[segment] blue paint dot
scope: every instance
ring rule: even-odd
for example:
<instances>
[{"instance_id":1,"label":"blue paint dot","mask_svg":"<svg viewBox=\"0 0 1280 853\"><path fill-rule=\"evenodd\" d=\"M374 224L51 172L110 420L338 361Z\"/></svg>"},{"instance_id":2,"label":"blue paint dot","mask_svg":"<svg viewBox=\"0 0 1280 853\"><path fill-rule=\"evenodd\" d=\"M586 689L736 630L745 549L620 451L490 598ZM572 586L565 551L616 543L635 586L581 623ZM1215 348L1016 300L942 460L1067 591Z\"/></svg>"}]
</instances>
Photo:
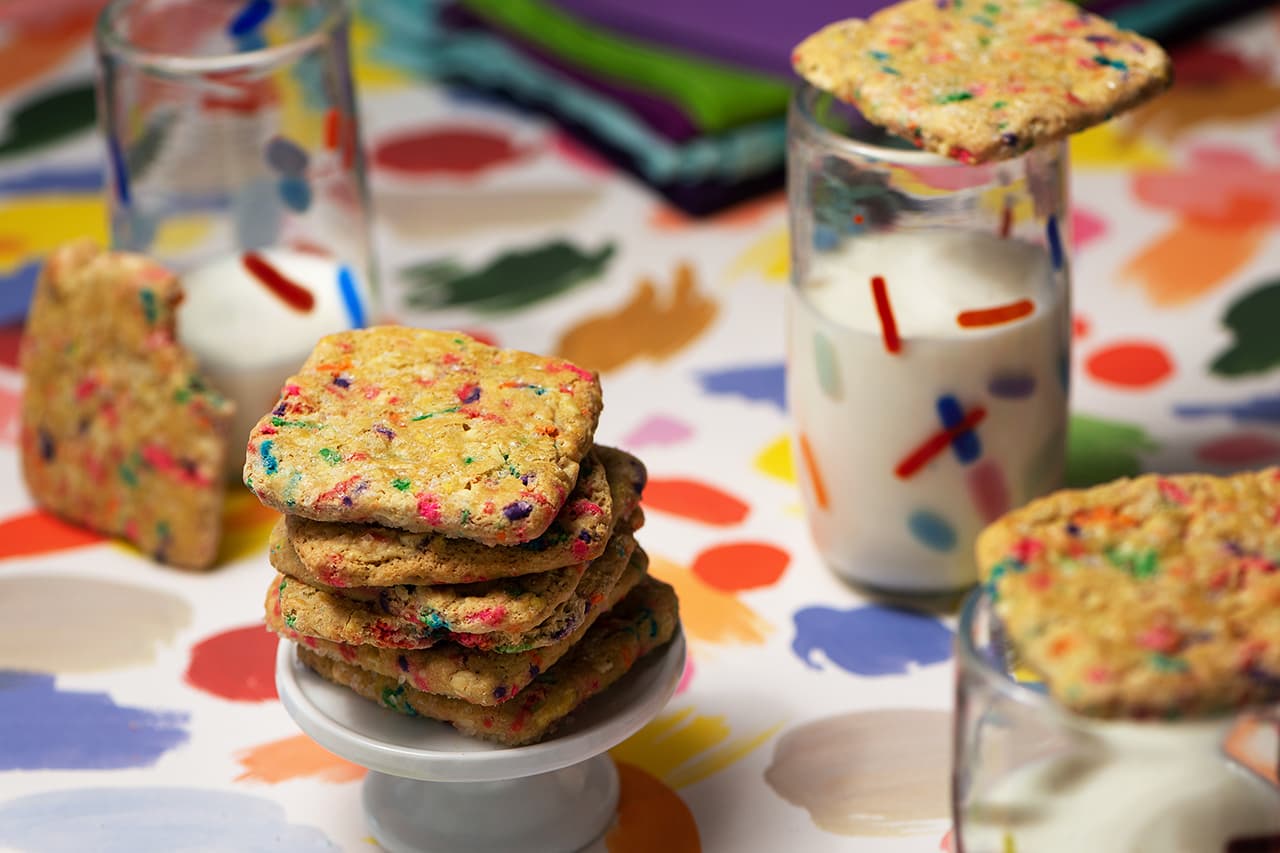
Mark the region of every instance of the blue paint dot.
<instances>
[{"instance_id":1,"label":"blue paint dot","mask_svg":"<svg viewBox=\"0 0 1280 853\"><path fill-rule=\"evenodd\" d=\"M700 373L698 379L704 392L714 395L736 395L752 401L772 402L779 410L785 411L785 365L778 363L754 366L734 367Z\"/></svg>"},{"instance_id":2,"label":"blue paint dot","mask_svg":"<svg viewBox=\"0 0 1280 853\"><path fill-rule=\"evenodd\" d=\"M265 148L265 159L272 169L283 175L296 177L302 174L306 169L309 163L309 157L306 150L293 141L281 136L274 136L267 144Z\"/></svg>"},{"instance_id":3,"label":"blue paint dot","mask_svg":"<svg viewBox=\"0 0 1280 853\"><path fill-rule=\"evenodd\" d=\"M109 770L152 766L163 754L187 742L187 713L155 711L117 705L106 692L76 692L59 690L51 674L0 670L0 725L0 770L63 770L82 769Z\"/></svg>"},{"instance_id":4,"label":"blue paint dot","mask_svg":"<svg viewBox=\"0 0 1280 853\"><path fill-rule=\"evenodd\" d=\"M823 252L835 250L840 245L840 234L833 228L824 224L819 224L814 227L812 240L815 249Z\"/></svg>"},{"instance_id":5,"label":"blue paint dot","mask_svg":"<svg viewBox=\"0 0 1280 853\"><path fill-rule=\"evenodd\" d=\"M1037 384L1035 376L1029 373L1018 371L1009 371L995 374L989 381L987 387L989 392L995 397L1003 399L1024 399L1033 395Z\"/></svg>"},{"instance_id":6,"label":"blue paint dot","mask_svg":"<svg viewBox=\"0 0 1280 853\"><path fill-rule=\"evenodd\" d=\"M1056 216L1050 215L1046 224L1046 234L1049 247L1052 266L1054 270L1060 270L1064 267L1065 256Z\"/></svg>"},{"instance_id":7,"label":"blue paint dot","mask_svg":"<svg viewBox=\"0 0 1280 853\"><path fill-rule=\"evenodd\" d=\"M340 265L337 272L339 292L351 324L353 328L364 328L367 320L359 290L354 276L350 268L345 265Z\"/></svg>"},{"instance_id":8,"label":"blue paint dot","mask_svg":"<svg viewBox=\"0 0 1280 853\"><path fill-rule=\"evenodd\" d=\"M298 213L304 213L311 205L313 197L311 187L304 177L285 177L278 182L278 191L281 199L285 206Z\"/></svg>"},{"instance_id":9,"label":"blue paint dot","mask_svg":"<svg viewBox=\"0 0 1280 853\"><path fill-rule=\"evenodd\" d=\"M0 324L6 324L22 320L26 315L32 298L42 265L42 260L36 259L10 272L0 273Z\"/></svg>"},{"instance_id":10,"label":"blue paint dot","mask_svg":"<svg viewBox=\"0 0 1280 853\"><path fill-rule=\"evenodd\" d=\"M233 198L231 207L235 222L236 236L239 248L244 251L254 251L271 247L279 243L279 233L282 222L282 210L274 181L259 179L246 183Z\"/></svg>"},{"instance_id":11,"label":"blue paint dot","mask_svg":"<svg viewBox=\"0 0 1280 853\"><path fill-rule=\"evenodd\" d=\"M913 536L923 545L933 550L945 553L953 550L957 542L957 535L953 526L942 516L932 511L923 509L912 512L907 521L907 526Z\"/></svg>"},{"instance_id":12,"label":"blue paint dot","mask_svg":"<svg viewBox=\"0 0 1280 853\"><path fill-rule=\"evenodd\" d=\"M821 651L827 660L848 672L865 676L905 674L913 667L941 663L951 658L953 643L953 632L931 615L874 605L842 610L821 606L803 608L794 614L796 635L792 645L793 652L810 668L822 669L814 654Z\"/></svg>"},{"instance_id":13,"label":"blue paint dot","mask_svg":"<svg viewBox=\"0 0 1280 853\"><path fill-rule=\"evenodd\" d=\"M274 4L269 0L250 0L230 22L228 28L228 34L234 38L243 37L258 29L273 12Z\"/></svg>"},{"instance_id":14,"label":"blue paint dot","mask_svg":"<svg viewBox=\"0 0 1280 853\"><path fill-rule=\"evenodd\" d=\"M953 451L960 462L967 465L977 460L982 454L981 443L975 430L968 430L952 438L951 443ZM955 428L963 422L965 413L958 400L953 395L941 395L936 402L936 407L939 418L947 429Z\"/></svg>"}]
</instances>

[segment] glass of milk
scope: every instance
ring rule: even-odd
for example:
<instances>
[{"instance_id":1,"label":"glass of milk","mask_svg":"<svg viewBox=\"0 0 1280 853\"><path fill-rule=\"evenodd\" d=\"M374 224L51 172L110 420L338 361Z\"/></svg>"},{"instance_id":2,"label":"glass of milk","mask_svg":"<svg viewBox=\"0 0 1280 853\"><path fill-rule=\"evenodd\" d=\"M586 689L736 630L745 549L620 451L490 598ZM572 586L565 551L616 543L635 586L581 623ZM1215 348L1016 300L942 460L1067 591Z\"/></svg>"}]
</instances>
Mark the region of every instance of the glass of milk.
<instances>
[{"instance_id":1,"label":"glass of milk","mask_svg":"<svg viewBox=\"0 0 1280 853\"><path fill-rule=\"evenodd\" d=\"M1273 709L1200 721L1106 721L1083 718L1056 705L1037 684L1019 682L987 593L979 590L966 601L957 633L957 678L953 784L954 853L1246 853L1277 849L1261 842L1280 843L1280 790L1273 782L1280 746L1275 737L1280 711ZM1236 733L1255 730L1263 735L1250 742Z\"/></svg>"},{"instance_id":2,"label":"glass of milk","mask_svg":"<svg viewBox=\"0 0 1280 853\"><path fill-rule=\"evenodd\" d=\"M107 149L108 195L113 248L147 253L180 274L186 294L178 316L179 339L197 356L205 379L237 403L229 474L238 480L244 457L237 450L256 420L271 408L285 379L298 368L320 336L366 324L377 317L374 254L370 238L370 211L349 60L349 9L345 0L112 0L102 11L97 28L99 118Z\"/></svg>"},{"instance_id":3,"label":"glass of milk","mask_svg":"<svg viewBox=\"0 0 1280 853\"><path fill-rule=\"evenodd\" d=\"M801 87L793 100L789 120L788 188L793 282L788 312L788 396L799 479L810 529L822 557L841 576L864 587L894 593L936 593L961 589L977 580L971 545L981 528L1008 510L1059 485L1065 461L1070 334L1066 143L1050 144L997 164L965 165L920 151L869 124L855 111L814 88Z\"/></svg>"}]
</instances>

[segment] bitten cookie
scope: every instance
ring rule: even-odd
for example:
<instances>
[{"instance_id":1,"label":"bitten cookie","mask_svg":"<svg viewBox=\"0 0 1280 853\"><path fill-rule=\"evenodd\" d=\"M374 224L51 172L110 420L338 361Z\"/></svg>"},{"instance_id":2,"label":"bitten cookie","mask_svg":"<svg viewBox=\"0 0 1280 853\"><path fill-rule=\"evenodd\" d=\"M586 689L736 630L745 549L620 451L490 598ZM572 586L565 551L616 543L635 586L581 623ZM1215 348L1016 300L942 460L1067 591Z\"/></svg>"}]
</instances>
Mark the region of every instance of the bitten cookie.
<instances>
[{"instance_id":1,"label":"bitten cookie","mask_svg":"<svg viewBox=\"0 0 1280 853\"><path fill-rule=\"evenodd\" d=\"M611 609L644 579L649 561L643 550L637 549L632 555L621 577L601 605L589 609L583 623L561 640L546 647L514 653L484 652L445 643L423 650L382 649L374 646L342 644L303 635L289 628L278 609L268 606L266 616L267 626L285 639L297 641L320 656L355 665L359 668L409 684L422 692L449 697L481 706L496 706L514 697L535 678L562 658L583 636L601 614Z\"/></svg>"},{"instance_id":2,"label":"bitten cookie","mask_svg":"<svg viewBox=\"0 0 1280 853\"><path fill-rule=\"evenodd\" d=\"M513 652L550 645L566 636L583 621L589 604L598 604L618 580L637 544L628 530L620 530L614 536L604 554L588 566L572 595L553 610L544 621L521 633L494 631L483 634L461 633L444 621L427 624L382 614L361 602L348 599L340 593L318 588L277 575L268 591L267 610L279 607L287 626L302 634L341 643L403 649L423 649L447 641L482 650Z\"/></svg>"},{"instance_id":3,"label":"bitten cookie","mask_svg":"<svg viewBox=\"0 0 1280 853\"><path fill-rule=\"evenodd\" d=\"M1280 697L1280 556L1280 469L1221 478L1205 475L1149 476L1048 496L1004 517L981 534L975 552L1018 660L1039 674L1060 704L1093 716L1142 718L1208 715Z\"/></svg>"},{"instance_id":4,"label":"bitten cookie","mask_svg":"<svg viewBox=\"0 0 1280 853\"><path fill-rule=\"evenodd\" d=\"M410 531L433 532L492 545L524 543L541 535L555 518L577 479L580 461L590 448L602 403L597 375L564 361L490 347L459 333L385 326L323 337L298 373L287 381L277 406L260 420L250 435L244 472L246 485L269 507L320 521L374 523Z\"/></svg>"},{"instance_id":5,"label":"bitten cookie","mask_svg":"<svg viewBox=\"0 0 1280 853\"><path fill-rule=\"evenodd\" d=\"M528 630L549 618L556 608L572 596L587 566L586 562L554 570L511 578L460 584L345 587L339 591L314 585L286 538L284 518L280 518L271 532L269 543L269 558L273 568L291 580L331 593L343 599L360 603L369 611L430 630L445 627L458 633L483 633L497 631L516 633Z\"/></svg>"},{"instance_id":6,"label":"bitten cookie","mask_svg":"<svg viewBox=\"0 0 1280 853\"><path fill-rule=\"evenodd\" d=\"M616 607L601 617L586 634L555 666L538 677L513 700L496 707L484 707L424 692L395 679L370 672L350 663L329 659L301 645L298 649L299 659L323 678L349 688L387 708L412 716L422 716L447 722L464 734L512 746L534 743L546 737L586 700L608 688L626 674L638 659L670 641L678 623L678 607L673 589L649 577Z\"/></svg>"},{"instance_id":7,"label":"bitten cookie","mask_svg":"<svg viewBox=\"0 0 1280 853\"><path fill-rule=\"evenodd\" d=\"M77 524L126 539L157 560L185 568L206 569L216 558L221 529L223 470L233 406L201 382L194 358L175 341L175 310L182 294L174 275L141 255L105 252L87 240L59 248L47 260L35 290L20 352L25 381L22 402L21 457L26 483L37 504Z\"/></svg>"},{"instance_id":8,"label":"bitten cookie","mask_svg":"<svg viewBox=\"0 0 1280 853\"><path fill-rule=\"evenodd\" d=\"M294 516L286 517L288 536L302 568L284 572L313 585L335 587L468 583L547 571L595 559L603 550L617 520L628 518L638 504L646 478L645 468L637 458L614 448L597 446L584 458L576 485L550 527L537 539L512 547L495 547L432 533L412 533L379 526L319 522Z\"/></svg>"},{"instance_id":9,"label":"bitten cookie","mask_svg":"<svg viewBox=\"0 0 1280 853\"><path fill-rule=\"evenodd\" d=\"M792 57L794 69L812 84L856 106L868 120L928 150L968 163L979 163L1015 155L1035 145L1060 138L1111 118L1167 88L1172 80L1171 60L1155 42L1121 29L1065 0L1016 0L983 4L953 0L905 0L873 14L867 21L852 19L829 25L800 43Z\"/></svg>"}]
</instances>

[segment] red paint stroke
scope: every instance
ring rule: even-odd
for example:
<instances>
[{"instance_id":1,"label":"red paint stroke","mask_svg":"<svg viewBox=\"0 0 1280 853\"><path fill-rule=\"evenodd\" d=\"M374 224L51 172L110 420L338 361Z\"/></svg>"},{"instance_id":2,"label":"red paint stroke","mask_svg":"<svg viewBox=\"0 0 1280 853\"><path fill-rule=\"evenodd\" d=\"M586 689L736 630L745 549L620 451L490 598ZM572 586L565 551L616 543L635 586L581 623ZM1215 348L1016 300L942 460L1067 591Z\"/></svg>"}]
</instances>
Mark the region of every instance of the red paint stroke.
<instances>
[{"instance_id":1,"label":"red paint stroke","mask_svg":"<svg viewBox=\"0 0 1280 853\"><path fill-rule=\"evenodd\" d=\"M250 252L242 255L242 262L247 271L256 278L274 295L288 306L302 313L306 313L314 310L315 298L310 291L287 277L258 254Z\"/></svg>"},{"instance_id":2,"label":"red paint stroke","mask_svg":"<svg viewBox=\"0 0 1280 853\"><path fill-rule=\"evenodd\" d=\"M1170 52L1175 74L1179 87L1192 86L1214 88L1238 81L1245 82L1266 80L1269 73L1267 64L1231 52L1220 47L1203 43L1194 43Z\"/></svg>"},{"instance_id":3,"label":"red paint stroke","mask_svg":"<svg viewBox=\"0 0 1280 853\"><path fill-rule=\"evenodd\" d=\"M963 419L953 427L935 433L898 463L894 473L901 479L908 479L924 467L936 456L943 452L954 439L975 428L985 419L987 413L984 407L976 407L964 415Z\"/></svg>"},{"instance_id":4,"label":"red paint stroke","mask_svg":"<svg viewBox=\"0 0 1280 853\"><path fill-rule=\"evenodd\" d=\"M989 308L963 311L957 315L957 324L963 328L978 328L1006 324L1030 315L1034 310L1035 306L1034 302L1028 299L1022 299L1014 302Z\"/></svg>"},{"instance_id":5,"label":"red paint stroke","mask_svg":"<svg viewBox=\"0 0 1280 853\"><path fill-rule=\"evenodd\" d=\"M749 505L734 496L716 487L694 480L681 478L649 479L644 489L642 502L645 508L716 526L728 526L741 522L748 515Z\"/></svg>"},{"instance_id":6,"label":"red paint stroke","mask_svg":"<svg viewBox=\"0 0 1280 853\"><path fill-rule=\"evenodd\" d=\"M1280 442L1264 434L1258 433L1238 433L1207 441L1195 449L1196 458L1209 464L1229 466L1247 466L1258 465L1275 461L1280 455Z\"/></svg>"},{"instance_id":7,"label":"red paint stroke","mask_svg":"<svg viewBox=\"0 0 1280 853\"><path fill-rule=\"evenodd\" d=\"M966 474L966 483L971 500L985 523L991 523L1010 509L1010 495L1004 472L998 463L992 459L986 459L971 467Z\"/></svg>"},{"instance_id":8,"label":"red paint stroke","mask_svg":"<svg viewBox=\"0 0 1280 853\"><path fill-rule=\"evenodd\" d=\"M814 494L814 499L818 507L825 510L829 508L829 496L822 477L809 441L804 433L798 433L797 437L802 459L811 482Z\"/></svg>"},{"instance_id":9,"label":"red paint stroke","mask_svg":"<svg viewBox=\"0 0 1280 853\"><path fill-rule=\"evenodd\" d=\"M193 687L227 700L246 702L258 702L276 699L275 674L275 659L279 638L260 622L215 634L196 644L192 649L190 662L183 679Z\"/></svg>"},{"instance_id":10,"label":"red paint stroke","mask_svg":"<svg viewBox=\"0 0 1280 853\"><path fill-rule=\"evenodd\" d=\"M728 592L771 586L782 577L790 561L790 556L788 552L772 544L761 542L736 542L708 548L697 555L691 567L692 572L712 587Z\"/></svg>"},{"instance_id":11,"label":"red paint stroke","mask_svg":"<svg viewBox=\"0 0 1280 853\"><path fill-rule=\"evenodd\" d=\"M23 329L21 324L15 324L7 326L0 327L0 365L15 368L19 368L19 353Z\"/></svg>"},{"instance_id":12,"label":"red paint stroke","mask_svg":"<svg viewBox=\"0 0 1280 853\"><path fill-rule=\"evenodd\" d=\"M381 141L374 149L374 160L379 167L418 175L445 174L471 176L517 161L527 155L527 149L517 147L506 135L482 128L448 127L436 127L397 135Z\"/></svg>"},{"instance_id":13,"label":"red paint stroke","mask_svg":"<svg viewBox=\"0 0 1280 853\"><path fill-rule=\"evenodd\" d=\"M331 107L325 112L323 128L323 142L326 149L334 150L338 148L342 123L342 113L335 107Z\"/></svg>"},{"instance_id":14,"label":"red paint stroke","mask_svg":"<svg viewBox=\"0 0 1280 853\"><path fill-rule=\"evenodd\" d=\"M1157 385L1171 376L1174 371L1174 364L1164 349L1156 343L1138 342L1121 342L1098 349L1087 358L1084 365L1087 373L1099 382L1126 388L1143 389Z\"/></svg>"},{"instance_id":15,"label":"red paint stroke","mask_svg":"<svg viewBox=\"0 0 1280 853\"><path fill-rule=\"evenodd\" d=\"M884 345L886 351L891 354L898 354L901 350L901 342L898 332L896 321L888 296L885 279L881 276L873 276L871 280L871 287L876 308L881 326Z\"/></svg>"},{"instance_id":16,"label":"red paint stroke","mask_svg":"<svg viewBox=\"0 0 1280 853\"><path fill-rule=\"evenodd\" d=\"M1079 339L1086 337L1091 332L1091 325L1089 319L1081 315L1074 315L1072 319L1072 338Z\"/></svg>"},{"instance_id":17,"label":"red paint stroke","mask_svg":"<svg viewBox=\"0 0 1280 853\"><path fill-rule=\"evenodd\" d=\"M98 544L105 541L105 537L95 532L72 524L39 509L0 521L0 558L19 557L43 554Z\"/></svg>"}]
</instances>

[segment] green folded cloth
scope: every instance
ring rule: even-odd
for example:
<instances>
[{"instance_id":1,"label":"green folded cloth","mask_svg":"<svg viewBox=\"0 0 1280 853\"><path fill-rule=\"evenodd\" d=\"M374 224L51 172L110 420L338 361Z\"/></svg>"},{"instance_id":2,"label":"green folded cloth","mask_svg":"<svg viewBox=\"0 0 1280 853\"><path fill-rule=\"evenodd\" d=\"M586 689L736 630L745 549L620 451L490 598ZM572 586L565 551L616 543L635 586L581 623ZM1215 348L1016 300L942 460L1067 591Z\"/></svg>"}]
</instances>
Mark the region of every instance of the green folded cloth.
<instances>
[{"instance_id":1,"label":"green folded cloth","mask_svg":"<svg viewBox=\"0 0 1280 853\"><path fill-rule=\"evenodd\" d=\"M461 5L494 28L508 32L556 56L561 61L598 76L642 89L679 105L701 131L715 133L785 113L792 81L731 67L626 38L589 26L542 0L461 0Z\"/></svg>"}]
</instances>

